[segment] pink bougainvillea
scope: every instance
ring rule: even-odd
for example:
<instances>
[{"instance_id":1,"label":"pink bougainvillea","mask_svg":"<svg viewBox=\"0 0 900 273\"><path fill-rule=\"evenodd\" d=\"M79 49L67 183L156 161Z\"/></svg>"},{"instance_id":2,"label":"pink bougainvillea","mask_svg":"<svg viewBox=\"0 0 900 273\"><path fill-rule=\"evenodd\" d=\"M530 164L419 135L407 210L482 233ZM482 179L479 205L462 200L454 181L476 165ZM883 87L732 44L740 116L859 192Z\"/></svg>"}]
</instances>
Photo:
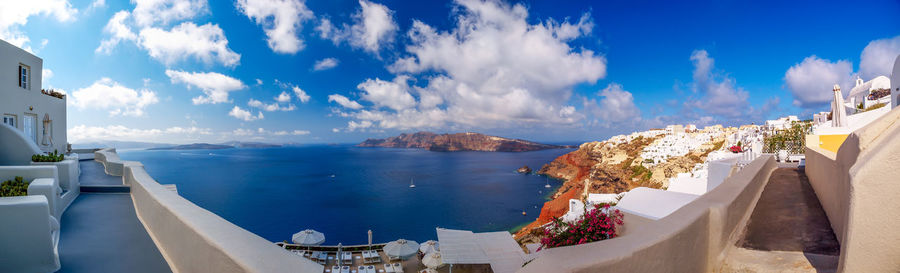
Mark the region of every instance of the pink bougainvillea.
<instances>
[{"instance_id":1,"label":"pink bougainvillea","mask_svg":"<svg viewBox=\"0 0 900 273\"><path fill-rule=\"evenodd\" d=\"M544 237L541 241L541 249L563 246L574 245L614 238L617 236L616 229L616 225L623 225L623 214L617 209L611 211L609 203L602 205L595 205L594 209L586 212L582 218L572 223L566 222L559 218L554 218L550 225L545 229Z\"/></svg>"}]
</instances>

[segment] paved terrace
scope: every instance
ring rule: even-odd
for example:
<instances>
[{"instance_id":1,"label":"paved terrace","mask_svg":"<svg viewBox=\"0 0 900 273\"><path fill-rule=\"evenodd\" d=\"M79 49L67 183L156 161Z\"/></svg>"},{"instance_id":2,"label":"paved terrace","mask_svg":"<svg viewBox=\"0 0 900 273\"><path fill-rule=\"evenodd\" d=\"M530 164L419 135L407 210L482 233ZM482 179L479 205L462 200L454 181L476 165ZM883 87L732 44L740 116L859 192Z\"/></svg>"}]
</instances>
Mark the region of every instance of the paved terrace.
<instances>
[{"instance_id":1,"label":"paved terrace","mask_svg":"<svg viewBox=\"0 0 900 273\"><path fill-rule=\"evenodd\" d=\"M169 266L135 214L131 195L127 192L111 193L90 193L92 187L99 185L122 185L122 178L106 175L101 163L91 160L80 161L82 173L79 178L82 185L82 193L71 205L61 218L61 226L59 248L61 268L59 272L171 272Z\"/></svg>"},{"instance_id":2,"label":"paved terrace","mask_svg":"<svg viewBox=\"0 0 900 273\"><path fill-rule=\"evenodd\" d=\"M826 215L803 170L793 166L782 166L773 172L749 220L744 236L730 252L725 262L722 272L836 272L840 247Z\"/></svg>"}]
</instances>

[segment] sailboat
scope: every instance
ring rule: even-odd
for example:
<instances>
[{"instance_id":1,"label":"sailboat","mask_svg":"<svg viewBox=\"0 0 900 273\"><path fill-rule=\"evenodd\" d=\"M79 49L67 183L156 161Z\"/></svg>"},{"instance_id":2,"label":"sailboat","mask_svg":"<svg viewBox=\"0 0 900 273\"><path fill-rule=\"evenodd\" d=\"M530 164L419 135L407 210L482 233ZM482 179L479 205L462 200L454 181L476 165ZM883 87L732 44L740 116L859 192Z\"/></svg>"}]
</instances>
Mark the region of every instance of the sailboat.
<instances>
[{"instance_id":1,"label":"sailboat","mask_svg":"<svg viewBox=\"0 0 900 273\"><path fill-rule=\"evenodd\" d=\"M551 185L549 185L549 179L546 179L546 183L545 188L551 188Z\"/></svg>"},{"instance_id":2,"label":"sailboat","mask_svg":"<svg viewBox=\"0 0 900 273\"><path fill-rule=\"evenodd\" d=\"M411 179L410 186L408 187L413 188L414 188L416 187L412 178Z\"/></svg>"}]
</instances>

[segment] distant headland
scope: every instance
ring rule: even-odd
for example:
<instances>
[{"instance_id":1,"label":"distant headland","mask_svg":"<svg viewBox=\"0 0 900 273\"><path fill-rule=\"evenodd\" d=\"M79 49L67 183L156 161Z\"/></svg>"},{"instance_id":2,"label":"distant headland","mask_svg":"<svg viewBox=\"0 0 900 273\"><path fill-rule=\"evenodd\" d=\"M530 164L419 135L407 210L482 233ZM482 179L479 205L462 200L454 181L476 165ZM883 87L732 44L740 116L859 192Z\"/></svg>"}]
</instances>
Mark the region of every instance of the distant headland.
<instances>
[{"instance_id":1,"label":"distant headland","mask_svg":"<svg viewBox=\"0 0 900 273\"><path fill-rule=\"evenodd\" d=\"M258 148L281 147L281 145L264 143L250 142L242 142L233 141L220 144L199 143L180 145L158 147L148 148L148 150L197 150L201 149L210 150L220 149L243 148Z\"/></svg>"},{"instance_id":2,"label":"distant headland","mask_svg":"<svg viewBox=\"0 0 900 273\"><path fill-rule=\"evenodd\" d=\"M440 151L444 152L455 151L476 151L499 152L521 152L543 150L548 149L571 148L567 146L544 144L518 139L514 139L469 132L465 133L445 134L438 134L430 132L418 132L413 134L402 134L398 136L381 139L368 139L356 146L363 147L413 148L420 148L432 151Z\"/></svg>"}]
</instances>

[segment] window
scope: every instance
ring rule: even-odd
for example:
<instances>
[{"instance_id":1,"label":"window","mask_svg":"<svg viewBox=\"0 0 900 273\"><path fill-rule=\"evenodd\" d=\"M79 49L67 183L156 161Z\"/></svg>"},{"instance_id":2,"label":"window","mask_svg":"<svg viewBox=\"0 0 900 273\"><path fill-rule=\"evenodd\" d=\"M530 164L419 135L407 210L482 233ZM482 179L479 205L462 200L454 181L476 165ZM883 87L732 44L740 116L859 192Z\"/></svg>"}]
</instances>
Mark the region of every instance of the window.
<instances>
[{"instance_id":1,"label":"window","mask_svg":"<svg viewBox=\"0 0 900 273\"><path fill-rule=\"evenodd\" d=\"M25 114L24 119L23 130L25 134L28 138L33 140L36 145L37 143L37 116L33 114Z\"/></svg>"},{"instance_id":2,"label":"window","mask_svg":"<svg viewBox=\"0 0 900 273\"><path fill-rule=\"evenodd\" d=\"M4 114L3 117L3 124L7 124L15 128L17 128L16 121L16 116L11 114Z\"/></svg>"},{"instance_id":3,"label":"window","mask_svg":"<svg viewBox=\"0 0 900 273\"><path fill-rule=\"evenodd\" d=\"M30 89L30 67L26 65L20 63L18 71L19 75L19 86L25 89Z\"/></svg>"}]
</instances>

